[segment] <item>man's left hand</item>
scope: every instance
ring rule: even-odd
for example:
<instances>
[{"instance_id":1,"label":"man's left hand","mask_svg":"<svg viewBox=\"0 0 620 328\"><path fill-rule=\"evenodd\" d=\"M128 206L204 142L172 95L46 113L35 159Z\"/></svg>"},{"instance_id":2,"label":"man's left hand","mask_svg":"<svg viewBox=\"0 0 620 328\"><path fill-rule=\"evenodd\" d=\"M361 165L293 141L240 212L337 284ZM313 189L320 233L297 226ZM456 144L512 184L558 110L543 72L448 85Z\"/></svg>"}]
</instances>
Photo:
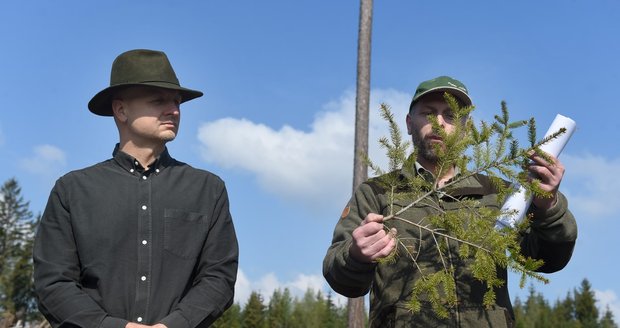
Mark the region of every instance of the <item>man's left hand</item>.
<instances>
[{"instance_id":1,"label":"man's left hand","mask_svg":"<svg viewBox=\"0 0 620 328\"><path fill-rule=\"evenodd\" d=\"M540 156L534 154L529 157L533 161L528 167L528 169L532 175L536 177L540 182L540 188L544 191L552 193L552 197L548 198L534 197L533 203L537 208L547 210L554 206L557 200L557 193L565 171L563 164L554 156L547 154L554 162L550 163Z\"/></svg>"}]
</instances>

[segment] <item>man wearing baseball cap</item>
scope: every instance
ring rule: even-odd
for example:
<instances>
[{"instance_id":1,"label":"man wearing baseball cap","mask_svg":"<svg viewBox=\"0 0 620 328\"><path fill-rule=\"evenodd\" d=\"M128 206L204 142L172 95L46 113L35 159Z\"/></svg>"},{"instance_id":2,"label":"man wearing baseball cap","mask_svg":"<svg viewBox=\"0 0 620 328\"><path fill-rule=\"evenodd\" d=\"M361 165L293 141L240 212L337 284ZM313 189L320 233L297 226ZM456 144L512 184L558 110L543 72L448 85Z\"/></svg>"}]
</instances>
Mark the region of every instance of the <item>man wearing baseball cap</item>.
<instances>
[{"instance_id":1,"label":"man wearing baseball cap","mask_svg":"<svg viewBox=\"0 0 620 328\"><path fill-rule=\"evenodd\" d=\"M224 182L216 175L190 166L171 157L165 145L177 136L180 120L180 103L202 96L202 92L182 87L166 55L160 51L138 49L122 53L113 62L109 86L95 95L88 104L89 110L96 115L113 117L119 132L119 142L114 149L112 158L90 167L68 173L57 181L52 190L35 239L34 256L35 288L41 311L53 327L101 327L110 328L169 327L207 327L232 304L238 263L238 247Z\"/></svg>"},{"instance_id":2,"label":"man wearing baseball cap","mask_svg":"<svg viewBox=\"0 0 620 328\"><path fill-rule=\"evenodd\" d=\"M492 307L483 306L483 298L488 286L478 281L465 266L465 262L473 260L458 255L460 245L456 242L447 242L448 250L444 256L438 253L434 234L394 220L384 223L384 217L391 213L390 191L380 181L380 177L361 184L345 208L335 228L332 243L324 259L323 273L330 286L337 292L348 297L360 297L370 292L370 327L511 327L515 322L506 284L495 289L496 298ZM541 189L551 193L552 198L535 198L530 209L534 216L530 229L523 233L522 254L545 262L539 271L547 273L561 270L570 260L577 235L575 219L567 208L567 200L558 190L564 171L562 164L553 156L554 165L549 163L539 156L533 155L529 170L539 176ZM438 172L439 158L436 152L443 144L443 139L434 132L428 116L433 116L448 135L454 131L454 114L445 99L445 92L454 96L461 107L473 105L465 84L447 76L441 76L421 83L414 94L406 120L407 128L417 152L415 167L390 173L405 181L412 175L416 175L441 186L458 175L458 169L454 167L448 169L443 176L436 178L433 172ZM458 182L447 191L432 195L400 214L404 219L432 227L427 218L444 211L456 210L463 205L454 199L476 199L482 207L500 208L501 204L497 204L497 191L487 176L478 174ZM423 299L420 311L414 314L406 307L416 281L426 275L442 270L444 264L453 270L456 286L457 306L448 309L448 318L440 318L433 311L429 300ZM391 255L396 247L399 252L412 254L417 258L415 268L408 256L397 256L394 263L377 264L378 261ZM395 198L393 205L397 208L405 208L411 202ZM498 271L498 277L506 281L507 274L505 269Z\"/></svg>"}]
</instances>

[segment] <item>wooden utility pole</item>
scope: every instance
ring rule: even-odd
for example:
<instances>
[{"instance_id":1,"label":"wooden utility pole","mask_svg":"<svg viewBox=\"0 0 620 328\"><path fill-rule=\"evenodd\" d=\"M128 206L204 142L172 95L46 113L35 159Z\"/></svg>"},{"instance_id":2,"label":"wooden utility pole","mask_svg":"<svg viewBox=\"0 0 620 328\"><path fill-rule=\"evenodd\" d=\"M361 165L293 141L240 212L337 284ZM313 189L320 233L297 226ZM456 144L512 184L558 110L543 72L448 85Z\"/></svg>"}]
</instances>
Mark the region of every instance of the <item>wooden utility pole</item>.
<instances>
[{"instance_id":1,"label":"wooden utility pole","mask_svg":"<svg viewBox=\"0 0 620 328\"><path fill-rule=\"evenodd\" d=\"M363 157L368 151L369 108L370 88L370 62L373 0L361 0L360 9L358 37L357 83L356 88L356 106L355 129L354 156L353 185L353 194L360 184L368 179L368 169ZM365 314L364 297L350 298L348 301L348 328L363 328L365 321Z\"/></svg>"}]
</instances>

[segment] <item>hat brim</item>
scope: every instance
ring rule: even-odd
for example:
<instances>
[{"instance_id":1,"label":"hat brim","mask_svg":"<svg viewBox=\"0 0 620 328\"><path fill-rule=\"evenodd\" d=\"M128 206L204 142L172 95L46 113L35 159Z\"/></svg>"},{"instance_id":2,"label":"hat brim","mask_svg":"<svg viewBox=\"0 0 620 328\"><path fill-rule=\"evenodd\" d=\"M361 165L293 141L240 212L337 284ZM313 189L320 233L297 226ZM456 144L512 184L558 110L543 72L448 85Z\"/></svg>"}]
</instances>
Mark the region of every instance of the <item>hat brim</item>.
<instances>
[{"instance_id":1,"label":"hat brim","mask_svg":"<svg viewBox=\"0 0 620 328\"><path fill-rule=\"evenodd\" d=\"M424 96L431 93L443 92L447 92L451 94L463 102L467 106L471 106L473 103L472 99L470 98L468 94L457 88L445 87L439 87L435 88L432 88L421 93L417 97L413 98L411 103L410 108L419 100Z\"/></svg>"},{"instance_id":2,"label":"hat brim","mask_svg":"<svg viewBox=\"0 0 620 328\"><path fill-rule=\"evenodd\" d=\"M88 106L89 110L96 115L105 116L113 116L112 105L112 95L121 88L131 86L150 86L179 91L181 98L181 103L203 96L203 92L182 87L172 83L162 82L144 82L140 83L131 83L114 85L102 90L98 93L89 101Z\"/></svg>"}]
</instances>

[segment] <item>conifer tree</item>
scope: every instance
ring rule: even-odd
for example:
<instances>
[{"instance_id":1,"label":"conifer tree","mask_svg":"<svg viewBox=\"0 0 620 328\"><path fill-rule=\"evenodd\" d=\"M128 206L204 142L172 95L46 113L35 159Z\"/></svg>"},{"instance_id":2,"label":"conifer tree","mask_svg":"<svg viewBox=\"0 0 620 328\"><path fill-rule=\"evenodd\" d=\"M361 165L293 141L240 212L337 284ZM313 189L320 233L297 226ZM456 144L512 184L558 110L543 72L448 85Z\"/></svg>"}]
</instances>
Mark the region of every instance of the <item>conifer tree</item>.
<instances>
[{"instance_id":1,"label":"conifer tree","mask_svg":"<svg viewBox=\"0 0 620 328\"><path fill-rule=\"evenodd\" d=\"M242 312L242 328L263 328L266 326L265 313L265 306L263 303L263 297L257 292L252 292Z\"/></svg>"},{"instance_id":2,"label":"conifer tree","mask_svg":"<svg viewBox=\"0 0 620 328\"><path fill-rule=\"evenodd\" d=\"M515 317L515 328L526 328L526 324L525 321L526 315L524 307L522 302L520 298L516 297L513 303L513 310Z\"/></svg>"},{"instance_id":3,"label":"conifer tree","mask_svg":"<svg viewBox=\"0 0 620 328\"><path fill-rule=\"evenodd\" d=\"M569 328L576 327L580 327L575 317L574 301L570 293L567 293L566 299L562 300L557 300L552 310L552 316L554 324Z\"/></svg>"},{"instance_id":4,"label":"conifer tree","mask_svg":"<svg viewBox=\"0 0 620 328\"><path fill-rule=\"evenodd\" d=\"M317 306L317 298L320 298L320 294L316 295L312 289L308 288L304 294L301 300L297 300L293 310L293 318L292 327L300 327L298 328L307 327L319 327L320 319L320 311Z\"/></svg>"},{"instance_id":5,"label":"conifer tree","mask_svg":"<svg viewBox=\"0 0 620 328\"><path fill-rule=\"evenodd\" d=\"M273 328L285 328L289 326L289 322L292 311L293 304L289 289L285 288L283 292L278 289L274 291L269 303L267 311L267 317L268 327Z\"/></svg>"},{"instance_id":6,"label":"conifer tree","mask_svg":"<svg viewBox=\"0 0 620 328\"><path fill-rule=\"evenodd\" d=\"M36 306L32 278L32 253L34 230L33 216L29 209L29 203L25 201L21 195L21 189L15 179L9 179L0 188L0 308L4 317L11 317L16 321L25 319L29 316L36 316Z\"/></svg>"},{"instance_id":7,"label":"conifer tree","mask_svg":"<svg viewBox=\"0 0 620 328\"><path fill-rule=\"evenodd\" d=\"M486 175L497 190L500 203L520 185L527 189L529 194L541 197L552 196L540 188L537 179L531 180L523 168L529 161L529 155L534 152L547 160L552 160L538 148L566 131L561 129L550 136L537 141L535 119L511 121L506 104L502 102L501 115L496 115L493 124L481 121L479 125L474 124L470 116L474 106L461 107L453 96L446 93L445 98L453 113L454 131L448 135L433 115L428 116L434 133L441 137L443 145L434 145L438 165L431 180L415 173L414 165L417 155L417 148L409 155L409 142L403 142L401 133L388 105L381 104L381 114L388 123L390 131L390 138L380 138L379 143L386 151L389 162L389 170L385 171L368 159L369 166L377 177L375 181L384 187L390 205L390 213L384 218L385 230L390 233L390 220L397 220L416 229L432 234L440 259L447 258L448 243L459 243L459 257L469 260L468 268L474 277L488 285L483 303L489 307L495 300L495 289L506 283L497 274L497 268L502 267L521 274L521 288L525 284L527 277L547 283L547 278L534 271L542 265L542 261L526 258L520 254L520 232L528 227L529 221L525 220L515 229L506 228L499 230L495 228L496 219L503 215L514 215L514 212L503 212L499 209L480 207L477 200L452 197L463 206L456 210L443 211L435 194L450 195L451 188L468 178L480 174ZM456 306L459 302L452 267L442 260L439 264L444 269L433 272L425 272L417 263L415 250L419 248L415 240L402 240L396 235L397 247L391 257L381 260L379 265L388 265L398 257L405 257L409 259L413 268L422 273L422 279L415 280L408 306L412 312L419 312L422 306L421 298L428 299L435 313L440 317L448 316L448 308ZM439 214L427 218L421 223L405 219L399 215L418 204L423 204L439 210ZM515 129L528 126L528 147L521 148L513 133ZM457 168L460 174L444 184L439 182L451 168ZM395 206L396 201L410 205Z\"/></svg>"},{"instance_id":8,"label":"conifer tree","mask_svg":"<svg viewBox=\"0 0 620 328\"><path fill-rule=\"evenodd\" d=\"M325 300L325 308L326 312L323 318L321 326L327 328L332 328L345 327L347 323L347 317L346 308L339 308L334 304L331 292L329 292Z\"/></svg>"},{"instance_id":9,"label":"conifer tree","mask_svg":"<svg viewBox=\"0 0 620 328\"><path fill-rule=\"evenodd\" d=\"M241 309L239 304L235 303L225 311L220 318L219 318L210 326L213 328L241 328Z\"/></svg>"},{"instance_id":10,"label":"conifer tree","mask_svg":"<svg viewBox=\"0 0 620 328\"><path fill-rule=\"evenodd\" d=\"M594 293L591 288L591 285L587 279L584 279L581 284L579 289L575 289L574 293L575 315L583 328L593 328L598 326L598 321L599 313L596 305L596 301Z\"/></svg>"},{"instance_id":11,"label":"conifer tree","mask_svg":"<svg viewBox=\"0 0 620 328\"><path fill-rule=\"evenodd\" d=\"M607 307L603 316L600 320L599 325L599 327L604 328L618 328L618 327L613 318L613 314L609 308L610 307Z\"/></svg>"}]
</instances>

